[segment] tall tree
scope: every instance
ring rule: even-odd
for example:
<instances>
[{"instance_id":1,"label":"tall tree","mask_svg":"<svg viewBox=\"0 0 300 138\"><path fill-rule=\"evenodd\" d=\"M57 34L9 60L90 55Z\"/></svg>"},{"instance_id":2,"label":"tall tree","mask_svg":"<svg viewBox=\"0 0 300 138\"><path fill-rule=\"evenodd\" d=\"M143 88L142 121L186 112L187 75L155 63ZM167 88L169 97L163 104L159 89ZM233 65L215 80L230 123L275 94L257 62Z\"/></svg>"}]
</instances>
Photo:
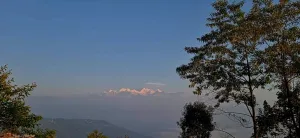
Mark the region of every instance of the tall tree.
<instances>
[{"instance_id":1,"label":"tall tree","mask_svg":"<svg viewBox=\"0 0 300 138\"><path fill-rule=\"evenodd\" d=\"M300 80L300 42L300 1L295 1L281 0L279 4L275 4L265 9L263 14L265 20L270 21L266 24L271 30L265 39L268 47L266 49L264 53L264 64L266 68L266 73L272 77L273 87L277 92L278 99L272 108L265 102L264 111L261 111L261 117L259 117L260 123L260 127L264 128L263 135L271 134L275 135L284 134L283 132L287 131L286 134L287 137L300 137ZM263 120L277 120L268 122Z\"/></svg>"},{"instance_id":2,"label":"tall tree","mask_svg":"<svg viewBox=\"0 0 300 138\"><path fill-rule=\"evenodd\" d=\"M208 19L208 25L211 29L211 31L197 39L203 43L203 45L199 47L186 47L185 50L189 53L194 55L190 63L181 66L176 69L181 78L188 79L191 83L190 87L196 87L195 94L201 94L206 91L206 95L213 95L218 101L216 107L225 102L234 102L238 104L243 104L247 110L247 114L243 113L237 113L234 118L245 127L253 127L253 136L258 138L258 128L256 119L257 115L256 111L257 107L256 97L254 92L259 88L263 88L269 81L269 77L265 75L263 66L259 63L262 52L261 44L263 41L263 37L266 33L266 26L263 26L261 16L263 7L269 6L267 1L253 1L252 7L248 13L242 10L244 3L243 1L238 3L230 3L225 0L219 0L212 4L215 10ZM250 117L251 121L251 125L246 121L245 117Z\"/></svg>"},{"instance_id":3,"label":"tall tree","mask_svg":"<svg viewBox=\"0 0 300 138\"><path fill-rule=\"evenodd\" d=\"M36 84L31 84L20 86L15 85L14 83L14 79L10 77L12 71L8 70L7 66L2 66L4 67L0 67L0 123L0 132L8 132L16 134L45 134L51 131L43 131L44 130L38 128L38 121L42 119L42 117L31 113L30 107L29 106L25 104L25 98L30 95L30 93L36 86ZM54 133L52 130L51 133L52 136Z\"/></svg>"},{"instance_id":4,"label":"tall tree","mask_svg":"<svg viewBox=\"0 0 300 138\"><path fill-rule=\"evenodd\" d=\"M104 133L99 132L96 130L94 130L94 131L89 134L88 134L87 138L109 138L106 136L102 134Z\"/></svg>"},{"instance_id":5,"label":"tall tree","mask_svg":"<svg viewBox=\"0 0 300 138\"><path fill-rule=\"evenodd\" d=\"M179 125L182 131L180 137L183 138L188 138L192 137L199 138L209 138L211 135L211 131L215 130L214 129L213 118L212 113L213 115L213 107L207 106L203 103L199 102L193 102L195 103L190 103L185 105L184 110L182 113L182 117L178 123L177 121L178 127Z\"/></svg>"}]
</instances>

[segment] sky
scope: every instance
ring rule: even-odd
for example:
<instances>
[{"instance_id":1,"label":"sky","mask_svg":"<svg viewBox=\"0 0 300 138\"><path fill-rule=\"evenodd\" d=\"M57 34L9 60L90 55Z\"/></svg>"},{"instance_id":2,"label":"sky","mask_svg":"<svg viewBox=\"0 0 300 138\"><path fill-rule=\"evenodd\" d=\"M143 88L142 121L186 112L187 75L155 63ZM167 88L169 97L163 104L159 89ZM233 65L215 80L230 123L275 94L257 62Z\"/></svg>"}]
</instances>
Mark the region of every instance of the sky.
<instances>
[{"instance_id":1,"label":"sky","mask_svg":"<svg viewBox=\"0 0 300 138\"><path fill-rule=\"evenodd\" d=\"M79 93L101 92L108 89L118 89L124 87L139 89L145 87L159 87L168 92L192 92L188 87L188 82L181 79L176 72L176 68L182 64L188 63L190 57L184 50L184 46L199 46L199 42L195 39L209 30L205 25L206 19L212 11L211 3L214 1L206 0L190 0L186 1L178 0L130 0L126 1L120 0L50 0L46 1L34 0L25 1L7 0L0 2L0 15L1 19L0 26L0 65L8 64L8 67L13 70L13 75L18 84L23 84L36 82L38 86L37 91L42 94ZM158 82L161 85L153 85Z\"/></svg>"}]
</instances>

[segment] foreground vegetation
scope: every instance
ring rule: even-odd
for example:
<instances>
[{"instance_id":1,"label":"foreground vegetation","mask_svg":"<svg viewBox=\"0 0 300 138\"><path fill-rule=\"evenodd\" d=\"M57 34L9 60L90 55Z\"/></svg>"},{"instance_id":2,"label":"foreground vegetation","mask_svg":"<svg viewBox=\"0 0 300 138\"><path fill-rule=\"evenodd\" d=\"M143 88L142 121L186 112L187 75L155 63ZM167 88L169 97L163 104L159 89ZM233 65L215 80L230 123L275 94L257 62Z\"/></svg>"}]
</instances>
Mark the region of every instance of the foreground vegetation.
<instances>
[{"instance_id":1,"label":"foreground vegetation","mask_svg":"<svg viewBox=\"0 0 300 138\"><path fill-rule=\"evenodd\" d=\"M11 72L7 66L0 67L0 111L1 109L0 116L0 133L11 133L19 135L26 135L24 134L34 135L38 138L55 138L55 130L47 130L49 129L44 130L40 128L38 123L43 117L36 115L32 113L29 106L25 104L25 98L28 97L36 86L36 83L20 86L14 85L14 80L11 76Z\"/></svg>"},{"instance_id":2,"label":"foreground vegetation","mask_svg":"<svg viewBox=\"0 0 300 138\"><path fill-rule=\"evenodd\" d=\"M94 131L89 134L88 134L87 138L109 138L103 134L104 133L99 132L96 130L94 130ZM130 138L126 135L123 137L117 137L120 138Z\"/></svg>"},{"instance_id":3,"label":"foreground vegetation","mask_svg":"<svg viewBox=\"0 0 300 138\"><path fill-rule=\"evenodd\" d=\"M299 98L300 90L300 31L299 27L300 11L300 1L284 0L277 1L269 0L253 0L252 5L250 10L245 10L244 5L244 1L231 3L225 0L219 0L213 4L214 11L208 19L207 26L212 30L198 39L203 45L199 47L185 47L186 52L194 55L190 62L177 68L177 72L182 78L187 79L191 82L190 87L196 87L194 94L203 95L214 98L216 102L214 106L214 111L220 111L238 123L243 127L252 129L252 137L256 138L263 137L287 137L291 138L300 137L300 102ZM207 122L200 122L196 124L184 124L192 117L183 113L184 117L179 123L180 126L186 126L182 131L181 137L186 138L190 136L205 138L211 137L207 134L214 129L201 129L201 125L209 126L214 125L216 130L216 125L213 121ZM269 91L277 94L277 99L273 105L269 105L266 101L259 103L256 98L260 91L267 88ZM242 105L247 109L247 112L238 113L228 112L220 108L221 103L228 103ZM193 119L204 117L210 119L208 114L203 114ZM206 108L199 108L202 110Z\"/></svg>"}]
</instances>

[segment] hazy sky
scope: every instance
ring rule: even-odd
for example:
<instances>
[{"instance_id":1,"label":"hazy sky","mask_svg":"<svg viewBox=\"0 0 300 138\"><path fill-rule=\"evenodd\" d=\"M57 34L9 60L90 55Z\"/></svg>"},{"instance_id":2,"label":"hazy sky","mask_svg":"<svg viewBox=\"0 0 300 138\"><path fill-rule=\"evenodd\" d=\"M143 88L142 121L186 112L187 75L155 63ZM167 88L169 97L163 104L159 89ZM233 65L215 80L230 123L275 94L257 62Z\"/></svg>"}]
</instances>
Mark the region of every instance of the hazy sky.
<instances>
[{"instance_id":1,"label":"hazy sky","mask_svg":"<svg viewBox=\"0 0 300 138\"><path fill-rule=\"evenodd\" d=\"M192 0L188 1L176 0L131 0L127 1L119 0L54 0L42 1L38 0L22 1L8 0L10 1L1 1L0 6L0 44L1 48L0 55L0 61L1 65L8 64L10 69L12 69L18 83L22 83L37 82L39 91L43 93L68 92L93 92L122 87L136 88L149 87L144 83L151 82L157 82L165 84L162 89L173 92L180 91L185 91L187 87L187 83L179 78L175 71L176 67L187 62L189 58L183 49L186 46L194 46L199 44L195 39L208 30L205 26L205 21L212 9L210 5L213 1L205 0Z\"/></svg>"}]
</instances>

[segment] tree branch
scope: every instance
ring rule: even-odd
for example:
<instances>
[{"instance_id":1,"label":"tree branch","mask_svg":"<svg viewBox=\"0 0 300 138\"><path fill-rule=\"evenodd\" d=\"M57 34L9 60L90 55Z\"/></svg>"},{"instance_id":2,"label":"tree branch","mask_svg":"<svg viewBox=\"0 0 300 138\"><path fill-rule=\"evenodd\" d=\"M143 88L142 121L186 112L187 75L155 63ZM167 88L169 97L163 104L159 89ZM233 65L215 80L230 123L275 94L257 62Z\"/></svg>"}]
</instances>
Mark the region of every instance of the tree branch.
<instances>
[{"instance_id":1,"label":"tree branch","mask_svg":"<svg viewBox=\"0 0 300 138\"><path fill-rule=\"evenodd\" d=\"M238 124L239 122L241 126L245 128L252 128L254 126L245 126L243 122L237 118L235 116L235 120L231 118L230 117L230 116L225 115L226 117L232 121L237 122L238 120Z\"/></svg>"},{"instance_id":2,"label":"tree branch","mask_svg":"<svg viewBox=\"0 0 300 138\"><path fill-rule=\"evenodd\" d=\"M251 117L253 117L253 116L248 106L249 105L244 102L244 104L246 107Z\"/></svg>"},{"instance_id":3,"label":"tree branch","mask_svg":"<svg viewBox=\"0 0 300 138\"><path fill-rule=\"evenodd\" d=\"M231 112L225 111L221 109L215 109L218 110L224 113L231 114L237 114L246 116L251 117L250 115L243 113L235 112Z\"/></svg>"},{"instance_id":4,"label":"tree branch","mask_svg":"<svg viewBox=\"0 0 300 138\"><path fill-rule=\"evenodd\" d=\"M235 138L233 135L228 132L221 129L215 128L216 131L219 131L225 133L233 138Z\"/></svg>"}]
</instances>

